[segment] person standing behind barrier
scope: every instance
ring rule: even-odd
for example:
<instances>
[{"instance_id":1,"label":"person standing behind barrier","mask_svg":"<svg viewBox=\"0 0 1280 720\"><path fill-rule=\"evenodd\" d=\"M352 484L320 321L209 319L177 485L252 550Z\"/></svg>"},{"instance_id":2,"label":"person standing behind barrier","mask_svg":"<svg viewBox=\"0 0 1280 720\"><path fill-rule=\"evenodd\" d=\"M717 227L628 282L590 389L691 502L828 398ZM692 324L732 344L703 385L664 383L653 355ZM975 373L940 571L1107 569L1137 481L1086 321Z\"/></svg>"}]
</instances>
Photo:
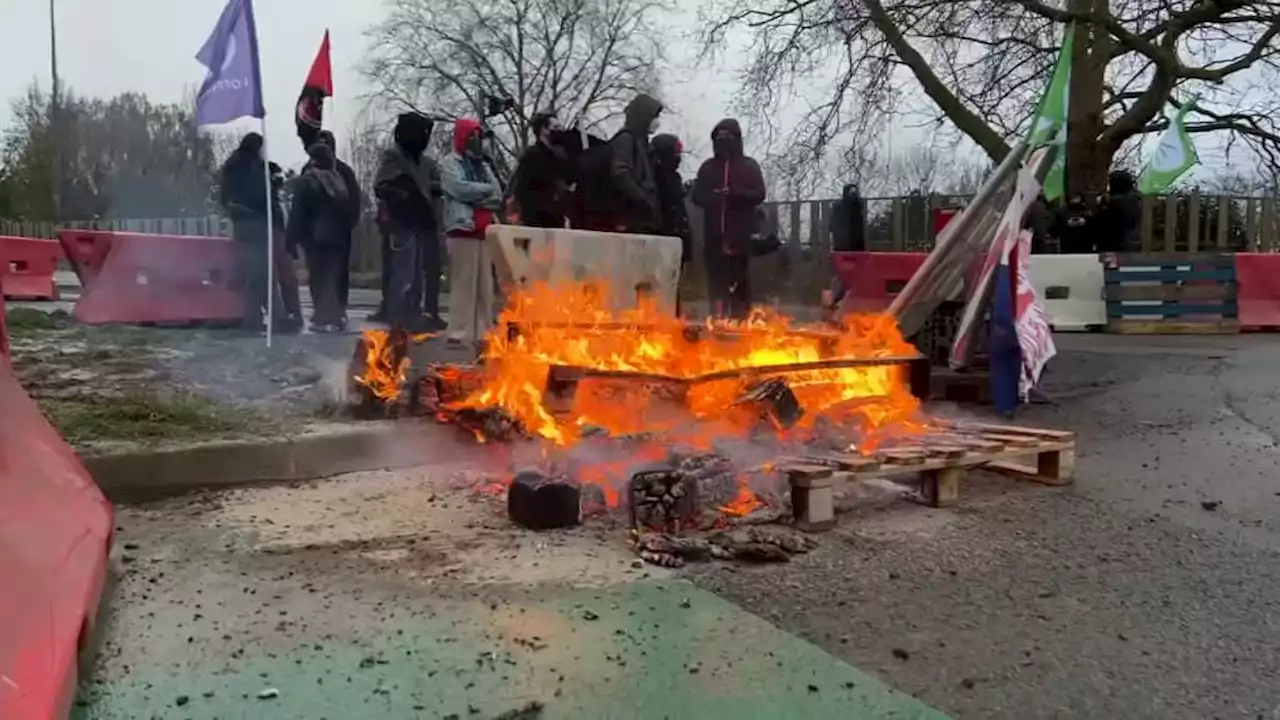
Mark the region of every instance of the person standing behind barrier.
<instances>
[{"instance_id":1,"label":"person standing behind barrier","mask_svg":"<svg viewBox=\"0 0 1280 720\"><path fill-rule=\"evenodd\" d=\"M331 131L321 130L317 137L318 141L332 149L335 156L335 166L348 190L346 212L349 229L347 236L347 246L344 251L346 262L339 277L338 298L341 305L343 324L347 319L346 313L349 305L350 273L350 261L354 232L360 221L364 203L364 196L355 172L347 163L336 157L337 149L335 136Z\"/></svg>"},{"instance_id":2,"label":"person standing behind barrier","mask_svg":"<svg viewBox=\"0 0 1280 720\"><path fill-rule=\"evenodd\" d=\"M694 188L694 202L704 210L704 249L713 314L718 317L745 318L749 312L751 300L749 269L750 239L759 229L757 209L765 199L766 191L762 172L757 162L744 154L742 131L738 121L725 118L715 126L712 133L714 157L704 162L698 172Z\"/></svg>"},{"instance_id":3,"label":"person standing behind barrier","mask_svg":"<svg viewBox=\"0 0 1280 720\"><path fill-rule=\"evenodd\" d=\"M220 203L231 222L233 239L236 243L237 271L244 300L244 313L240 327L253 333L265 330L264 315L269 291L265 263L267 248L267 195L264 183L263 137L257 133L248 133L223 165L220 175ZM289 329L290 323L277 317L277 329ZM273 247L272 262L276 258ZM278 313L285 313L282 306ZM284 225L282 218L278 226Z\"/></svg>"},{"instance_id":4,"label":"person standing behind barrier","mask_svg":"<svg viewBox=\"0 0 1280 720\"><path fill-rule=\"evenodd\" d=\"M1108 192L1101 202L1097 216L1097 252L1140 252L1140 241L1138 230L1141 223L1142 201L1135 179L1129 171L1121 169L1110 173Z\"/></svg>"},{"instance_id":5,"label":"person standing behind barrier","mask_svg":"<svg viewBox=\"0 0 1280 720\"><path fill-rule=\"evenodd\" d=\"M503 200L503 188L483 156L483 136L479 122L471 118L460 118L454 122L453 152L441 162L441 181L444 198L444 225L450 257L450 297L451 305L448 341L452 346L465 343L477 345L493 324L495 294L492 257L485 236L486 227L496 222Z\"/></svg>"},{"instance_id":6,"label":"person standing behind barrier","mask_svg":"<svg viewBox=\"0 0 1280 720\"><path fill-rule=\"evenodd\" d=\"M655 97L641 93L625 107L625 125L610 141L610 158L609 173L611 189L617 208L614 218L620 232L647 234L659 232L661 224L661 212L654 171L651 162L648 137L657 130L663 105Z\"/></svg>"},{"instance_id":7,"label":"person standing behind barrier","mask_svg":"<svg viewBox=\"0 0 1280 720\"><path fill-rule=\"evenodd\" d=\"M552 113L536 113L529 124L536 140L523 154L516 169L512 192L518 211L520 224L531 227L564 228L569 211L570 187L577 181L575 169L565 149L559 146L558 141L562 128Z\"/></svg>"},{"instance_id":8,"label":"person standing behind barrier","mask_svg":"<svg viewBox=\"0 0 1280 720\"><path fill-rule=\"evenodd\" d=\"M660 234L670 237L678 237L681 241L681 273L683 274L691 260L692 246L692 233L689 219L683 180L679 172L683 149L682 143L674 134L658 134L650 142L651 157L660 207ZM681 303L678 293L675 310L678 317L681 312Z\"/></svg>"},{"instance_id":9,"label":"person standing behind barrier","mask_svg":"<svg viewBox=\"0 0 1280 720\"><path fill-rule=\"evenodd\" d=\"M433 126L432 120L418 113L404 113L399 116L394 132L394 146L385 151L376 176L375 195L385 208L388 237L387 287L384 295L388 322L413 332L438 331L446 326L438 315L440 252L435 200L441 193L439 167L425 153ZM434 267L435 271L424 271L423 267Z\"/></svg>"},{"instance_id":10,"label":"person standing behind barrier","mask_svg":"<svg viewBox=\"0 0 1280 720\"><path fill-rule=\"evenodd\" d=\"M288 241L292 248L301 247L305 252L310 290L315 309L312 330L321 333L343 331L346 322L340 296L341 278L346 272L351 238L351 225L349 219L351 190L337 169L332 147L318 141L308 149L310 160L297 182L289 218Z\"/></svg>"},{"instance_id":11,"label":"person standing behind barrier","mask_svg":"<svg viewBox=\"0 0 1280 720\"><path fill-rule=\"evenodd\" d=\"M1069 196L1064 206L1056 213L1050 229L1050 234L1058 238L1060 251L1064 254L1087 254L1096 252L1096 230L1093 215L1087 206L1082 195L1074 194Z\"/></svg>"},{"instance_id":12,"label":"person standing behind barrier","mask_svg":"<svg viewBox=\"0 0 1280 720\"><path fill-rule=\"evenodd\" d=\"M854 184L844 184L841 197L833 206L829 227L832 239L832 249L836 252L860 252L865 250L865 226L862 200L858 186ZM848 290L842 280L837 276L832 279L830 289L823 294L823 308L824 318L828 321L833 321Z\"/></svg>"}]
</instances>

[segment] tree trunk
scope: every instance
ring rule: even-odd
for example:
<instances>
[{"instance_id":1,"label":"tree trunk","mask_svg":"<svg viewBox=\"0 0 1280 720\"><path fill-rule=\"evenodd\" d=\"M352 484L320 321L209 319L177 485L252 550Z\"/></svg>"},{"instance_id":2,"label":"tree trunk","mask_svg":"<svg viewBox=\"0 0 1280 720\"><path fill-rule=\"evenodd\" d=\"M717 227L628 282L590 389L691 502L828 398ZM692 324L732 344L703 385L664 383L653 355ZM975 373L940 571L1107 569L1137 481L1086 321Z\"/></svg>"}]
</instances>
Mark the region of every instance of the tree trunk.
<instances>
[{"instance_id":1,"label":"tree trunk","mask_svg":"<svg viewBox=\"0 0 1280 720\"><path fill-rule=\"evenodd\" d=\"M1081 195L1091 207L1105 189L1107 176L1114 149L1105 147L1098 140L1103 130L1102 100L1105 71L1111 51L1111 38L1103 23L1079 22L1075 30L1074 50L1071 60L1071 82L1069 94L1066 182L1068 195ZM1070 0L1069 9L1073 12L1103 18L1108 11L1109 0Z\"/></svg>"}]
</instances>

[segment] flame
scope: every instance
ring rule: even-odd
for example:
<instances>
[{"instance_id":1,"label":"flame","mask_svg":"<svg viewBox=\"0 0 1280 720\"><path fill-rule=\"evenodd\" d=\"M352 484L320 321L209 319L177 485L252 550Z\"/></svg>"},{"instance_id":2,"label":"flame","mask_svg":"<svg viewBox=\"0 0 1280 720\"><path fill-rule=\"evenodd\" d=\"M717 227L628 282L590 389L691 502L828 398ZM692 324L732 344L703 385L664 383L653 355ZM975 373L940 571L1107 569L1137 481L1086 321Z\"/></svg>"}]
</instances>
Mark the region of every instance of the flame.
<instances>
[{"instance_id":1,"label":"flame","mask_svg":"<svg viewBox=\"0 0 1280 720\"><path fill-rule=\"evenodd\" d=\"M739 486L736 497L726 505L718 508L724 514L736 517L744 517L760 507L764 504L750 487L748 477L744 474L739 474L738 479Z\"/></svg>"},{"instance_id":2,"label":"flame","mask_svg":"<svg viewBox=\"0 0 1280 720\"><path fill-rule=\"evenodd\" d=\"M605 302L612 295L597 282L556 285L538 284L516 291L487 339L482 386L453 407L501 407L532 433L560 446L574 444L588 426L600 426L615 435L672 428L693 416L708 435L741 430L756 420L747 408L734 405L751 381L740 377L687 384L669 381L694 379L716 372L847 358L890 358L917 354L888 315L853 315L843 319L840 329L794 327L790 319L768 308L756 308L745 321L711 320L692 328L643 297L636 308L612 312ZM858 426L865 434L890 424L908 423L920 406L909 392L902 365L885 365L786 373L786 380L804 412L799 427L811 427L819 418ZM571 409L548 407L545 394L552 365L651 374L654 382L614 381L593 378L580 381Z\"/></svg>"},{"instance_id":3,"label":"flame","mask_svg":"<svg viewBox=\"0 0 1280 720\"><path fill-rule=\"evenodd\" d=\"M433 334L410 335L402 330L364 330L361 335L364 358L362 373L352 376L355 382L368 389L375 398L384 403L391 403L398 400L406 379L406 373L410 365L408 346L410 342L422 342Z\"/></svg>"}]
</instances>

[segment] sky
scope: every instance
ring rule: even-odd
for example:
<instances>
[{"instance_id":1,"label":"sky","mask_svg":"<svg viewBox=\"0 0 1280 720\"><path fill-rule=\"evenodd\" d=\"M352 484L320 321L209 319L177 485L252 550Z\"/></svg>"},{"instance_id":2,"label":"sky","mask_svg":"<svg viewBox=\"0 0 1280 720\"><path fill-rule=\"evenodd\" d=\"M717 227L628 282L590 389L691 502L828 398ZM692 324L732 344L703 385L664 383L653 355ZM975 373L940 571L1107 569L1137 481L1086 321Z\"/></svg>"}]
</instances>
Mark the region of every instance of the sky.
<instances>
[{"instance_id":1,"label":"sky","mask_svg":"<svg viewBox=\"0 0 1280 720\"><path fill-rule=\"evenodd\" d=\"M204 71L194 58L218 18L226 0L56 0L59 74L65 85L80 94L107 97L126 91L140 92L159 102L180 102L203 79ZM285 165L299 165L306 159L293 131L293 106L326 27L331 32L335 96L326 102L325 123L341 139L358 114L365 86L357 69L366 46L365 30L382 19L385 7L377 0L255 0L255 10L259 39L270 154ZM35 79L46 91L51 85L48 0L0 0L0 26L5 29L5 42L0 43L0 125L11 116L7 100L17 97ZM676 132L696 151L709 144L705 138L725 107L733 86L721 67L693 67L686 43L668 43L671 69L662 97L674 112L664 114L664 132ZM668 18L678 26L692 27L692 15ZM257 120L232 129L253 130Z\"/></svg>"}]
</instances>

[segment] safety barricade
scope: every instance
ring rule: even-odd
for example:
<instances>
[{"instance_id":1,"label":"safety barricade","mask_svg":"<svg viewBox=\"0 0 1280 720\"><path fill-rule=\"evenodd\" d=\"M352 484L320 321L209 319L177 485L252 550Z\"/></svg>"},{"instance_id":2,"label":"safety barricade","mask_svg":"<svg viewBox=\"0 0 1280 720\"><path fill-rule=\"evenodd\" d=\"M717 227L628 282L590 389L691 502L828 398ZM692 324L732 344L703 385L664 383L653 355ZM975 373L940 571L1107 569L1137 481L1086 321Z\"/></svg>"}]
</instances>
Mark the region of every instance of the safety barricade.
<instances>
[{"instance_id":1,"label":"safety barricade","mask_svg":"<svg viewBox=\"0 0 1280 720\"><path fill-rule=\"evenodd\" d=\"M1107 304L1107 331L1122 334L1227 334L1239 332L1235 262L1231 254L1199 253L1107 253L1102 256Z\"/></svg>"},{"instance_id":2,"label":"safety barricade","mask_svg":"<svg viewBox=\"0 0 1280 720\"><path fill-rule=\"evenodd\" d=\"M1032 284L1043 302L1053 330L1057 332L1077 332L1102 330L1107 322L1107 310L1103 295L1104 268L1097 254L1042 255L1033 254L1030 258L1030 273Z\"/></svg>"},{"instance_id":3,"label":"safety barricade","mask_svg":"<svg viewBox=\"0 0 1280 720\"><path fill-rule=\"evenodd\" d=\"M113 524L112 509L76 456L21 387L5 355L0 355L0 462L0 589L0 711L0 718L66 718L70 712L76 688L80 653L91 636L105 584ZM0 350L7 340L0 312Z\"/></svg>"},{"instance_id":4,"label":"safety barricade","mask_svg":"<svg viewBox=\"0 0 1280 720\"><path fill-rule=\"evenodd\" d=\"M88 324L177 324L234 322L243 316L243 299L237 283L236 245L229 239L216 237L155 235L135 233L111 233L106 237L94 240L91 247L102 254L96 270L82 276L83 290L74 310L75 319Z\"/></svg>"},{"instance_id":5,"label":"safety barricade","mask_svg":"<svg viewBox=\"0 0 1280 720\"><path fill-rule=\"evenodd\" d=\"M1263 253L1235 253L1234 262L1238 292L1238 315L1241 331L1280 331L1280 254Z\"/></svg>"},{"instance_id":6,"label":"safety barricade","mask_svg":"<svg viewBox=\"0 0 1280 720\"><path fill-rule=\"evenodd\" d=\"M5 299L38 300L57 300L59 296L54 275L58 261L64 256L59 243L54 241L20 237L0 236L0 264L4 265L5 274L0 282L0 291Z\"/></svg>"},{"instance_id":7,"label":"safety barricade","mask_svg":"<svg viewBox=\"0 0 1280 720\"><path fill-rule=\"evenodd\" d=\"M82 288L87 288L98 273L111 248L111 242L117 233L110 231L82 230L58 230L57 237L65 256L76 274Z\"/></svg>"},{"instance_id":8,"label":"safety barricade","mask_svg":"<svg viewBox=\"0 0 1280 720\"><path fill-rule=\"evenodd\" d=\"M836 274L846 288L846 294L841 309L847 312L880 312L887 309L895 297L905 286L927 257L926 253L886 252L836 252L831 254L832 264Z\"/></svg>"}]
</instances>

